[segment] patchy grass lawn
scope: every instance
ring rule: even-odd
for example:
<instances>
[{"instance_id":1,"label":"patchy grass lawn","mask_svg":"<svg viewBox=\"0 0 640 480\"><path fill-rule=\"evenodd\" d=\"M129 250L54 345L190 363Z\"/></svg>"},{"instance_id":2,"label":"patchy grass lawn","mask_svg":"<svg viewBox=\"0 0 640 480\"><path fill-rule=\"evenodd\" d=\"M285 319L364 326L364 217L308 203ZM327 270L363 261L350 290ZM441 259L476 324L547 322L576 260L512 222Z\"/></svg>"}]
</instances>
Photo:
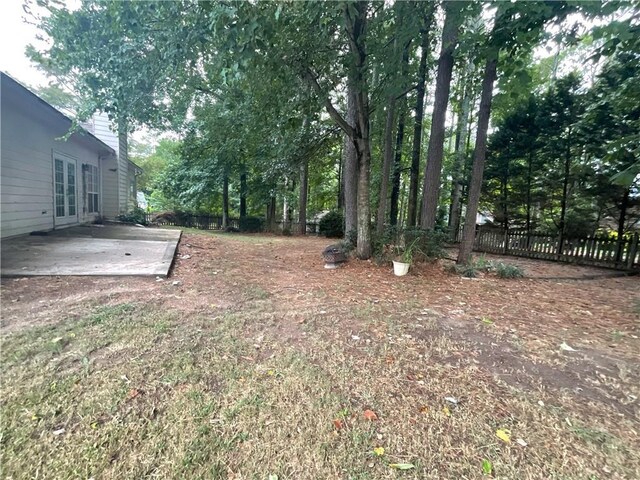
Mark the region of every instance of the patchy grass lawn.
<instances>
[{"instance_id":1,"label":"patchy grass lawn","mask_svg":"<svg viewBox=\"0 0 640 480\"><path fill-rule=\"evenodd\" d=\"M495 278L467 281L446 272L441 264L421 266L406 278L394 278L390 268L353 260L342 270L324 270L319 255L327 240L214 234L185 233L172 278L165 280L122 278L35 278L3 280L1 463L3 478L180 478L227 479L537 478L640 478L639 359L638 278L579 281L539 279L503 280ZM579 277L585 270L566 266L558 277ZM509 434L508 442L495 435L498 429ZM561 351L562 341L578 351Z\"/></svg>"}]
</instances>

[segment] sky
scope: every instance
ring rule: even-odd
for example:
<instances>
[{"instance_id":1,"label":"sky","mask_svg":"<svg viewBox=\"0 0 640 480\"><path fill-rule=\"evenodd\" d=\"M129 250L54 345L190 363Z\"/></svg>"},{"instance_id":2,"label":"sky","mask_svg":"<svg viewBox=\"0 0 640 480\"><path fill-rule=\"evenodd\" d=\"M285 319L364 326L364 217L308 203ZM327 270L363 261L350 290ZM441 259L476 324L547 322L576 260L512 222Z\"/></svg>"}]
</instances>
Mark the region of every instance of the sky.
<instances>
[{"instance_id":1,"label":"sky","mask_svg":"<svg viewBox=\"0 0 640 480\"><path fill-rule=\"evenodd\" d=\"M39 43L36 39L38 31L36 27L25 22L27 17L22 5L24 0L1 0L0 5L0 46L0 70L8 74L15 79L24 84L38 87L47 85L47 79L25 55L26 45Z\"/></svg>"}]
</instances>

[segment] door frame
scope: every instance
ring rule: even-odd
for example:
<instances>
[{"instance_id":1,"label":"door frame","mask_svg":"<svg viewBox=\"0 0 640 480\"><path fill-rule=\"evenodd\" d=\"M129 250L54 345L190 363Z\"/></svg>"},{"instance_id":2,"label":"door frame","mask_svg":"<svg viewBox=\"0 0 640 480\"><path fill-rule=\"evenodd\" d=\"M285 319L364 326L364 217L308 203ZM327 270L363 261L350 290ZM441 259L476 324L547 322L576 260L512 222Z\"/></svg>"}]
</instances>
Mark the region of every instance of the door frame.
<instances>
[{"instance_id":1,"label":"door frame","mask_svg":"<svg viewBox=\"0 0 640 480\"><path fill-rule=\"evenodd\" d=\"M78 158L58 151L52 150L52 158L51 162L52 168L52 175L53 227L71 226L79 223L78 195ZM56 204L56 160L61 160L63 163L64 186L65 192L64 196L65 200L65 216L61 217L57 217ZM75 172L75 216L68 215L69 204L68 201L68 166L71 162L74 166Z\"/></svg>"}]
</instances>

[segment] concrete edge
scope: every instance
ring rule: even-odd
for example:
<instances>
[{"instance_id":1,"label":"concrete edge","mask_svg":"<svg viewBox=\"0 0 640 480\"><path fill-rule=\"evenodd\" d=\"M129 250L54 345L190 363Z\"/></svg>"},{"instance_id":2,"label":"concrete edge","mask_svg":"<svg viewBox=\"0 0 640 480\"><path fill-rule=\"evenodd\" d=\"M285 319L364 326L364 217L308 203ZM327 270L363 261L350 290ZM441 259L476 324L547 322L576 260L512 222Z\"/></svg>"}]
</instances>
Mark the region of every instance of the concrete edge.
<instances>
[{"instance_id":1,"label":"concrete edge","mask_svg":"<svg viewBox=\"0 0 640 480\"><path fill-rule=\"evenodd\" d=\"M162 260L162 267L158 268L154 274L161 277L167 278L175 260L175 256L177 249L177 247L181 239L182 234L182 230L179 230L179 233L176 239L167 240L167 244Z\"/></svg>"}]
</instances>

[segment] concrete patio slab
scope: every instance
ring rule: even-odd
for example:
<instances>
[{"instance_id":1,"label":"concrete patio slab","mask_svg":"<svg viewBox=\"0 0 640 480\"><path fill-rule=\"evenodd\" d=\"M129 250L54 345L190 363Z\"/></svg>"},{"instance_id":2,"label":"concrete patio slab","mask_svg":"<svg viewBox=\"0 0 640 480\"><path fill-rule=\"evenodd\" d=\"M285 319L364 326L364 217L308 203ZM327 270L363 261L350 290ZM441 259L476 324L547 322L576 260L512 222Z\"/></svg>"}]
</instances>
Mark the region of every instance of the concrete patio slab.
<instances>
[{"instance_id":1,"label":"concrete patio slab","mask_svg":"<svg viewBox=\"0 0 640 480\"><path fill-rule=\"evenodd\" d=\"M181 230L173 230L117 225L87 225L58 230L42 235L33 235L4 239L1 245L1 258L0 275L5 276L63 276L67 275L128 276L167 276L181 235Z\"/></svg>"}]
</instances>

